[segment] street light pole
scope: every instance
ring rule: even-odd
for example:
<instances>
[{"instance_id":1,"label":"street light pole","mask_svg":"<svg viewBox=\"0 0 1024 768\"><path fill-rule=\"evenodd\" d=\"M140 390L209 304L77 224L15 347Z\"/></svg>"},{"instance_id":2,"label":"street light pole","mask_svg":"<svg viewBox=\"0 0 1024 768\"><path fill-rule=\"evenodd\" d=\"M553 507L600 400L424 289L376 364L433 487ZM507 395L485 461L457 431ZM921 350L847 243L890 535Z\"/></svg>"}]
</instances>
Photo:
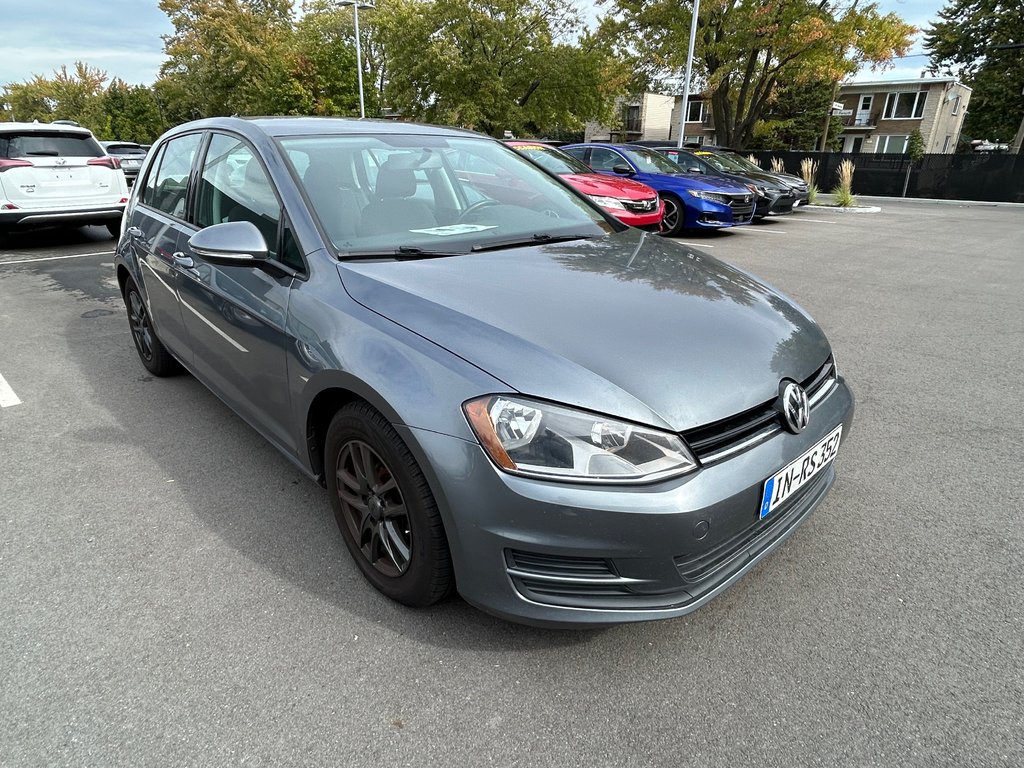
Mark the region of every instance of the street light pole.
<instances>
[{"instance_id":1,"label":"street light pole","mask_svg":"<svg viewBox=\"0 0 1024 768\"><path fill-rule=\"evenodd\" d=\"M679 123L679 136L677 142L677 148L682 148L684 143L685 126L688 109L692 63L694 51L700 0L693 0L690 34L684 79L684 86Z\"/></svg>"},{"instance_id":2,"label":"street light pole","mask_svg":"<svg viewBox=\"0 0 1024 768\"><path fill-rule=\"evenodd\" d=\"M361 9L374 9L375 5L371 2L361 2L358 0L338 0L338 5L342 7L352 6L354 14L354 25L357 62L358 86L360 110L360 117L365 119L365 112L363 78L361 56L361 42L359 28L358 11Z\"/></svg>"}]
</instances>

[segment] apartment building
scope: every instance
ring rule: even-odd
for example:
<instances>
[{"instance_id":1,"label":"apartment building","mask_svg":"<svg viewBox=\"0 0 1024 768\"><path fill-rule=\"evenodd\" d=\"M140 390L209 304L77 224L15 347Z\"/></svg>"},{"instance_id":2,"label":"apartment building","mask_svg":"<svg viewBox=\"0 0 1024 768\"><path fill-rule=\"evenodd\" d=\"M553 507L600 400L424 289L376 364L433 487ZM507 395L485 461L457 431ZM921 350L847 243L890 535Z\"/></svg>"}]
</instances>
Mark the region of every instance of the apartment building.
<instances>
[{"instance_id":1,"label":"apartment building","mask_svg":"<svg viewBox=\"0 0 1024 768\"><path fill-rule=\"evenodd\" d=\"M836 101L843 103L843 109L834 112L844 121L841 152L902 154L907 151L910 134L918 128L924 140L926 153L942 154L955 152L972 90L951 77L937 77L882 81L849 82L841 86Z\"/></svg>"}]
</instances>

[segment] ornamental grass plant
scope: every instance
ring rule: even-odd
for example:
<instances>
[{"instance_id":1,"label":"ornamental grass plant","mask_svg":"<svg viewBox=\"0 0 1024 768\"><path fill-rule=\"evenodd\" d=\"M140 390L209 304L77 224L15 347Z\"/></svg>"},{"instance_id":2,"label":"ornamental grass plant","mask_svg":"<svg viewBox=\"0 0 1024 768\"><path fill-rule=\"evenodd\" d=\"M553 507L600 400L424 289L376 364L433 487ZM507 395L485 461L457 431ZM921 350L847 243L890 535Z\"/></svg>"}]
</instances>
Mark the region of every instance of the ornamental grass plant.
<instances>
[{"instance_id":1,"label":"ornamental grass plant","mask_svg":"<svg viewBox=\"0 0 1024 768\"><path fill-rule=\"evenodd\" d=\"M831 192L834 196L836 205L842 207L848 207L856 205L856 199L852 192L852 181L855 169L855 164L848 159L841 162L837 171L837 176L838 182L836 186Z\"/></svg>"},{"instance_id":2,"label":"ornamental grass plant","mask_svg":"<svg viewBox=\"0 0 1024 768\"><path fill-rule=\"evenodd\" d=\"M817 194L819 190L816 184L817 173L819 167L818 162L810 158L805 158L801 161L800 168L800 175L806 183L808 187L808 204L815 204Z\"/></svg>"}]
</instances>

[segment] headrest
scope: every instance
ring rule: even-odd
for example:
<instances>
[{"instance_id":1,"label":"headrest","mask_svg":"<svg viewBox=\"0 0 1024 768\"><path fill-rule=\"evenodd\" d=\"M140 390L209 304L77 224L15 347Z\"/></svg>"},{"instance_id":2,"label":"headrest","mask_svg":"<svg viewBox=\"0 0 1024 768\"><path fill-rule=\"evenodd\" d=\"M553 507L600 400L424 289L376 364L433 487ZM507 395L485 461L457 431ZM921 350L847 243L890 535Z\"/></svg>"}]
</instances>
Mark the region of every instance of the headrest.
<instances>
[{"instance_id":1,"label":"headrest","mask_svg":"<svg viewBox=\"0 0 1024 768\"><path fill-rule=\"evenodd\" d=\"M416 179L413 169L397 167L389 160L382 165L378 173L376 185L376 194L379 199L412 197L416 191Z\"/></svg>"}]
</instances>

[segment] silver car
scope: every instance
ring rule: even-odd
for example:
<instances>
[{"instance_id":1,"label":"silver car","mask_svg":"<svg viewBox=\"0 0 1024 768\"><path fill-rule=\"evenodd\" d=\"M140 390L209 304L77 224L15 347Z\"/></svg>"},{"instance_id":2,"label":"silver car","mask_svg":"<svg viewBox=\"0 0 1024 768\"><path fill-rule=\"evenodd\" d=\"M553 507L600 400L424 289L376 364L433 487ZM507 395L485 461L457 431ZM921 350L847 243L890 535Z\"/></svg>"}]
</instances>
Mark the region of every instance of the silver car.
<instances>
[{"instance_id":1,"label":"silver car","mask_svg":"<svg viewBox=\"0 0 1024 768\"><path fill-rule=\"evenodd\" d=\"M692 248L623 225L555 177L495 140L465 131L399 123L302 118L262 119L217 118L178 126L155 143L133 189L115 261L134 341L144 366L158 376L188 369L308 475L327 487L342 536L362 573L381 592L412 607L429 605L457 590L467 602L511 620L546 625L600 625L683 616L713 598L779 545L827 495L853 414L853 399L822 331L800 307L753 277Z\"/></svg>"}]
</instances>

